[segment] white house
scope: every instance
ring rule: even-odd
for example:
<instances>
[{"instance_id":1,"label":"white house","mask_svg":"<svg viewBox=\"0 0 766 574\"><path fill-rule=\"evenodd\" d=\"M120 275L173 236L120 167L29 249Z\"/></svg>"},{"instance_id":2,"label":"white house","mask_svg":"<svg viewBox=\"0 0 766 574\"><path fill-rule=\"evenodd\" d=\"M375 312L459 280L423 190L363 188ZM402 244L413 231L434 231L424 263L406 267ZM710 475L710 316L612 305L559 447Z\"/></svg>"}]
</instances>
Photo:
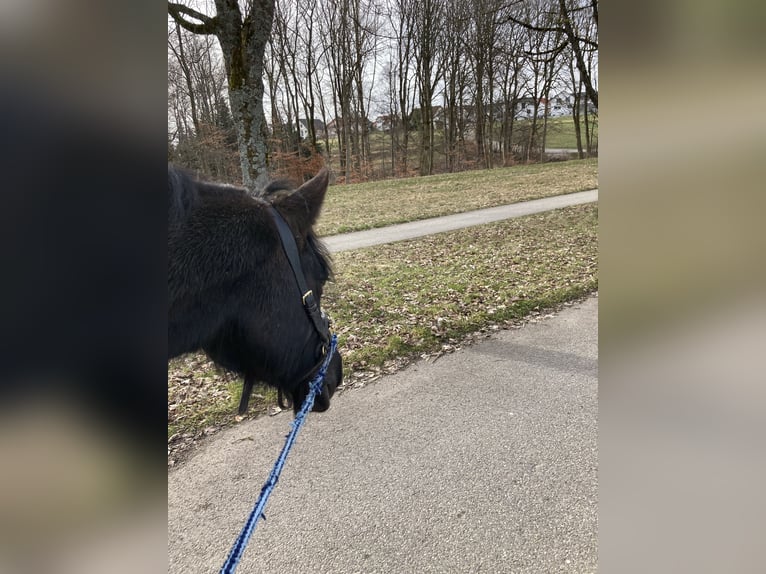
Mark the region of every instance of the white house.
<instances>
[{"instance_id":1,"label":"white house","mask_svg":"<svg viewBox=\"0 0 766 574\"><path fill-rule=\"evenodd\" d=\"M299 127L300 135L301 139L306 139L309 135L308 127L308 123L306 119L299 119ZM313 119L314 130L317 136L323 134L324 128L324 124L321 120Z\"/></svg>"},{"instance_id":2,"label":"white house","mask_svg":"<svg viewBox=\"0 0 766 574\"><path fill-rule=\"evenodd\" d=\"M561 93L549 99L543 98L539 98L537 113L537 117L544 117L546 108L548 105L548 117L555 117L572 115L572 99L569 95ZM535 98L525 97L518 100L516 104L516 108L515 117L519 119L531 119L534 113Z\"/></svg>"}]
</instances>

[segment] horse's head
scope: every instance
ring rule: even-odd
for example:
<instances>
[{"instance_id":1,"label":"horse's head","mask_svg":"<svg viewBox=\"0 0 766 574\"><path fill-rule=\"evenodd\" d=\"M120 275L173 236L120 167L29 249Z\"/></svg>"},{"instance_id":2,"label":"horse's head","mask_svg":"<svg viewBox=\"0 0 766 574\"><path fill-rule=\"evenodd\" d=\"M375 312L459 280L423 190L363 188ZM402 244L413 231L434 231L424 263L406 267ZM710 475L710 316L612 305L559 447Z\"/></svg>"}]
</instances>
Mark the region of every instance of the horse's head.
<instances>
[{"instance_id":1,"label":"horse's head","mask_svg":"<svg viewBox=\"0 0 766 574\"><path fill-rule=\"evenodd\" d=\"M271 198L271 215L282 246L280 261L280 275L288 274L287 283L294 286L286 288L286 294L294 293L293 301L282 300L283 307L294 307L296 298L300 303L304 314L296 319L302 326L296 324L288 329L293 333L303 333L304 349L303 357L310 357L313 348L314 362L302 376L288 378L287 384L278 385L290 394L294 411L298 410L309 391L309 383L321 365L329 348L330 329L329 318L319 309L325 283L331 276L331 268L327 251L317 238L313 230L326 194L329 178L329 172L324 168L319 174L296 190L291 191L281 182L272 183L266 190L267 197ZM329 408L330 399L342 379L342 360L336 349L330 359L322 391L315 399L314 410L323 411Z\"/></svg>"},{"instance_id":2,"label":"horse's head","mask_svg":"<svg viewBox=\"0 0 766 574\"><path fill-rule=\"evenodd\" d=\"M265 200L252 198L242 189L184 179L182 184L195 190L194 203L184 208L188 215L169 223L169 347L171 356L203 348L217 364L245 375L245 385L242 406L246 407L253 381L262 381L278 388L290 397L297 412L308 392L309 384L326 356L328 331L324 317L319 311L324 285L331 276L330 258L313 230L327 190L329 175L325 169L293 192L280 183L268 186ZM342 362L337 350L331 357L321 394L316 397L313 410L322 411L329 407L331 397L342 380ZM288 254L292 249L296 263L291 267ZM284 226L280 236L279 219ZM313 302L317 313L311 312Z\"/></svg>"}]
</instances>

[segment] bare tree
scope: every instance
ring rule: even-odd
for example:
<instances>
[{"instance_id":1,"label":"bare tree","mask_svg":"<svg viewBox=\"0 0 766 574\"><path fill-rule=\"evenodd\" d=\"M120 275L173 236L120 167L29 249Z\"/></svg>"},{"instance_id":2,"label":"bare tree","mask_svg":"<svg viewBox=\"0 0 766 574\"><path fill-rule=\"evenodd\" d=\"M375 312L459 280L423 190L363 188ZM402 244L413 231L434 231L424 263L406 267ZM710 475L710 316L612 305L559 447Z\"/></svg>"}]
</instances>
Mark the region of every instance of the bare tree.
<instances>
[{"instance_id":1,"label":"bare tree","mask_svg":"<svg viewBox=\"0 0 766 574\"><path fill-rule=\"evenodd\" d=\"M508 20L501 25L500 38L502 38L501 45L498 54L497 68L499 89L499 94L501 102L500 149L503 165L507 165L513 160L514 140L513 136L517 109L522 87L522 71L526 61L526 56L523 50L523 28Z\"/></svg>"},{"instance_id":2,"label":"bare tree","mask_svg":"<svg viewBox=\"0 0 766 574\"><path fill-rule=\"evenodd\" d=\"M417 0L415 4L414 29L416 40L413 46L420 107L420 175L429 175L433 173L434 151L434 119L433 102L436 86L441 78L441 64L438 50L441 46L440 36L443 30L444 10L444 3L439 0Z\"/></svg>"},{"instance_id":3,"label":"bare tree","mask_svg":"<svg viewBox=\"0 0 766 574\"><path fill-rule=\"evenodd\" d=\"M354 79L351 44L350 7L350 0L341 0L338 4L324 3L321 12L322 38L326 65L332 87L333 114L339 153L340 170L347 182L354 168L351 158L358 157L357 145L355 145L352 132L353 117L352 110L353 86Z\"/></svg>"},{"instance_id":4,"label":"bare tree","mask_svg":"<svg viewBox=\"0 0 766 574\"><path fill-rule=\"evenodd\" d=\"M184 80L189 100L191 118L195 130L199 133L199 121L197 112L196 99L194 96L194 92L191 68L190 63L186 55L184 47L184 40L180 26L176 21L175 30L175 38L168 38L168 46L170 50L175 56L178 67Z\"/></svg>"},{"instance_id":5,"label":"bare tree","mask_svg":"<svg viewBox=\"0 0 766 574\"><path fill-rule=\"evenodd\" d=\"M501 0L473 0L472 7L468 52L475 80L474 105L475 129L475 138L478 162L485 167L492 167L492 145L493 135L492 130L494 114L494 66L500 47L499 32L504 12Z\"/></svg>"},{"instance_id":6,"label":"bare tree","mask_svg":"<svg viewBox=\"0 0 766 574\"><path fill-rule=\"evenodd\" d=\"M215 0L216 15L212 16L204 14L183 4L168 2L168 13L183 28L196 34L216 35L222 49L228 81L228 92L232 115L237 131L243 179L244 185L254 193L263 188L268 180L266 128L263 106L263 55L271 30L274 11L274 0L246 0L241 10L239 0Z\"/></svg>"},{"instance_id":7,"label":"bare tree","mask_svg":"<svg viewBox=\"0 0 766 574\"><path fill-rule=\"evenodd\" d=\"M590 78L591 86L597 94L598 92L596 83L597 51L592 45L585 43L579 52L582 63L578 62L577 52L571 48L565 52L566 66L568 74L569 87L572 95L572 111L576 142L579 158L590 156L593 151L593 126L595 119L595 115L589 112L595 104L588 94L586 86L586 78ZM594 0L589 3L580 2L579 6L573 3L568 9L571 27L575 37L588 39L597 38L597 2ZM583 75L580 70L583 64L587 73Z\"/></svg>"},{"instance_id":8,"label":"bare tree","mask_svg":"<svg viewBox=\"0 0 766 574\"><path fill-rule=\"evenodd\" d=\"M319 18L321 7L319 0L309 0L299 3L283 0L276 2L272 34L267 49L264 67L271 111L272 135L270 142L270 166L278 175L297 179L305 179L326 163L320 152L319 135L325 135L325 149L329 149L326 126L322 134L318 133L317 114L326 122L326 107L323 100L322 81L326 76L326 69L319 63L323 61L324 48L319 42L321 34Z\"/></svg>"},{"instance_id":9,"label":"bare tree","mask_svg":"<svg viewBox=\"0 0 766 574\"><path fill-rule=\"evenodd\" d=\"M560 30L554 29L550 32L540 32L542 50L531 57L542 59L542 94L544 106L543 111L543 123L540 141L540 162L544 161L550 109L550 98L552 89L563 65L564 61L561 55L566 45L562 40L562 34ZM541 16L545 19L555 18L554 10L548 7L546 1L541 4Z\"/></svg>"},{"instance_id":10,"label":"bare tree","mask_svg":"<svg viewBox=\"0 0 766 574\"><path fill-rule=\"evenodd\" d=\"M370 82L373 83L375 79L375 57L377 50L377 40L379 28L376 13L375 0L369 0L364 3L360 1L353 4L352 18L353 22L354 58L355 63L356 107L357 116L361 119L357 122L359 132L361 161L364 166L364 177L368 178L371 159L370 139L369 138L370 126L368 117L370 96L365 90L366 73L370 74ZM372 65L372 69L368 69L368 63Z\"/></svg>"},{"instance_id":11,"label":"bare tree","mask_svg":"<svg viewBox=\"0 0 766 574\"><path fill-rule=\"evenodd\" d=\"M170 160L197 171L202 175L230 181L239 177L236 138L227 101L225 96L226 76L217 50L212 49L212 39L183 31L176 23L168 32L169 156Z\"/></svg>"},{"instance_id":12,"label":"bare tree","mask_svg":"<svg viewBox=\"0 0 766 574\"><path fill-rule=\"evenodd\" d=\"M587 96L596 108L598 107L598 92L595 85L593 68L588 66L586 54L598 50L598 0L555 0L558 7L558 17L545 24L539 24L510 13L506 18L529 29L536 32L556 32L564 34L573 54L575 64L584 85ZM593 22L590 33L586 35L581 33L575 24L576 14L585 14L585 17ZM525 4L530 0L515 0L511 3Z\"/></svg>"},{"instance_id":13,"label":"bare tree","mask_svg":"<svg viewBox=\"0 0 766 574\"><path fill-rule=\"evenodd\" d=\"M339 152L341 172L348 182L351 177L368 178L370 163L369 121L367 117L371 92L365 86L369 73L375 74L368 66L373 66L377 47L378 25L377 9L371 0L364 2L360 0L340 0L336 2L325 1L321 8L319 20L321 28L323 62L326 67L332 88L332 97Z\"/></svg>"},{"instance_id":14,"label":"bare tree","mask_svg":"<svg viewBox=\"0 0 766 574\"><path fill-rule=\"evenodd\" d=\"M465 155L465 109L469 80L469 66L466 49L470 18L468 12L468 4L462 0L449 0L446 8L451 17L445 19L445 30L441 37L443 64L444 88L443 92L444 112L444 150L447 172L460 171Z\"/></svg>"},{"instance_id":15,"label":"bare tree","mask_svg":"<svg viewBox=\"0 0 766 574\"><path fill-rule=\"evenodd\" d=\"M598 0L301 0L180 0L167 4L173 25L169 26L169 154L196 151L195 163L208 173L221 169L222 162L200 144L208 126L219 123L219 117L236 125L237 144L245 185L256 191L267 179L266 166L283 173L287 162L323 161L319 154L326 153L328 163L337 162L339 175L347 181L372 176L374 146L384 135L371 136L368 114L387 112L386 129L390 136L391 174L407 174L416 165L422 175L441 169L456 171L471 165L491 167L498 161L507 164L521 143L525 159L537 161L544 150L549 102L563 69L577 98L581 92L590 103L574 107L586 123L578 122L583 156L592 149L597 94ZM204 78L215 39L220 45L226 81L226 94ZM517 120L518 105L524 95L530 98L529 122ZM264 83L267 90L273 137L268 134L264 113ZM377 72L382 69L385 82L377 82L377 103L371 100ZM212 129L208 137L212 145L222 132ZM446 163L437 166L435 158L443 150ZM334 122L336 130L331 143L327 127ZM317 115L323 119L325 132L319 133ZM203 14L209 4L216 15ZM386 159L380 173L388 169ZM443 144L437 145L443 130Z\"/></svg>"},{"instance_id":16,"label":"bare tree","mask_svg":"<svg viewBox=\"0 0 766 574\"><path fill-rule=\"evenodd\" d=\"M576 64L584 85L588 97L595 107L598 108L598 92L594 86L592 68L587 64L586 52L598 49L598 0L558 0L562 26L574 54ZM594 26L592 27L593 35L589 37L579 35L573 21L573 13L589 9Z\"/></svg>"},{"instance_id":17,"label":"bare tree","mask_svg":"<svg viewBox=\"0 0 766 574\"><path fill-rule=\"evenodd\" d=\"M408 175L410 133L412 129L411 118L414 106L413 71L411 65L413 57L415 38L415 0L390 0L388 11L393 43L391 50L393 54L390 70L391 102L392 165L395 172L397 163L401 174Z\"/></svg>"},{"instance_id":18,"label":"bare tree","mask_svg":"<svg viewBox=\"0 0 766 574\"><path fill-rule=\"evenodd\" d=\"M269 63L266 64L272 110L273 142L280 146L283 153L297 152L300 138L298 87L297 51L296 15L292 10L293 4L286 2L276 2L275 13L271 37L267 49Z\"/></svg>"},{"instance_id":19,"label":"bare tree","mask_svg":"<svg viewBox=\"0 0 766 574\"><path fill-rule=\"evenodd\" d=\"M303 12L298 15L300 19L296 27L296 35L300 41L302 73L302 82L296 77L295 81L298 93L303 105L304 116L306 120L307 136L308 143L315 152L318 148L318 135L316 131L317 93L321 98L321 89L316 88L321 85L318 79L318 65L316 53L317 47L314 33L316 28L317 6L317 0L307 0L303 6Z\"/></svg>"}]
</instances>

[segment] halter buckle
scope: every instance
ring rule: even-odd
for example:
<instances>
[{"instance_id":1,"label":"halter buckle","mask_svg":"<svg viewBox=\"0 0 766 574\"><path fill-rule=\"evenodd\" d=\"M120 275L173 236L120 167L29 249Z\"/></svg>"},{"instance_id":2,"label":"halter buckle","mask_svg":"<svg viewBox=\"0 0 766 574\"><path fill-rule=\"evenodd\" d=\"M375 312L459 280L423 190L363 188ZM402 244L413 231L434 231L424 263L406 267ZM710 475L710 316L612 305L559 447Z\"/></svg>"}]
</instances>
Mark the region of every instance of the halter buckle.
<instances>
[{"instance_id":1,"label":"halter buckle","mask_svg":"<svg viewBox=\"0 0 766 574\"><path fill-rule=\"evenodd\" d=\"M313 299L313 290L308 290L302 297L302 302L304 306L307 305L306 300L307 302L307 298L312 297Z\"/></svg>"}]
</instances>

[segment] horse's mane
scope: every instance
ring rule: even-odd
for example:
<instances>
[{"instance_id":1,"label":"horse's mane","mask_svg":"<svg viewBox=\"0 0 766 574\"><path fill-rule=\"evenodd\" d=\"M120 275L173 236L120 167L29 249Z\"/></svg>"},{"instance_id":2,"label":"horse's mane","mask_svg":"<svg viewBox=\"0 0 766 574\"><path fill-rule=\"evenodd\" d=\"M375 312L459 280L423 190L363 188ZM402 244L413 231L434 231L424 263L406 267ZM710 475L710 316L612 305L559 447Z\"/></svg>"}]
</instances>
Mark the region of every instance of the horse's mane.
<instances>
[{"instance_id":1,"label":"horse's mane","mask_svg":"<svg viewBox=\"0 0 766 574\"><path fill-rule=\"evenodd\" d=\"M205 197L225 195L234 193L247 196L246 190L233 186L205 182L198 180L189 172L168 164L168 183L169 205L168 220L170 224L182 223L199 202L203 201ZM307 234L307 247L315 255L318 275L324 280L332 278L332 266L329 251L321 240L315 234L311 228ZM265 200L273 204L278 204L281 197L297 191L288 180L276 180L269 183L263 191L263 199L252 198L261 203Z\"/></svg>"},{"instance_id":2,"label":"horse's mane","mask_svg":"<svg viewBox=\"0 0 766 574\"><path fill-rule=\"evenodd\" d=\"M198 200L197 188L194 180L191 175L187 172L168 164L168 220L169 224L181 222L186 218Z\"/></svg>"},{"instance_id":3,"label":"horse's mane","mask_svg":"<svg viewBox=\"0 0 766 574\"><path fill-rule=\"evenodd\" d=\"M285 192L292 193L295 189L289 181L285 179L280 179L278 180L274 180L269 183L264 190L264 196L273 198L279 196Z\"/></svg>"},{"instance_id":4,"label":"horse's mane","mask_svg":"<svg viewBox=\"0 0 766 574\"><path fill-rule=\"evenodd\" d=\"M324 243L317 237L312 227L307 234L307 247L316 257L319 267L319 275L323 281L328 279L333 280L333 270L329 251ZM281 179L270 182L264 190L264 195L267 200L273 204L278 203L279 198L296 192L295 187L287 180Z\"/></svg>"},{"instance_id":5,"label":"horse's mane","mask_svg":"<svg viewBox=\"0 0 766 574\"><path fill-rule=\"evenodd\" d=\"M324 243L311 231L307 237L307 247L314 253L321 268L320 277L326 280L333 280L333 269L329 251Z\"/></svg>"},{"instance_id":6,"label":"horse's mane","mask_svg":"<svg viewBox=\"0 0 766 574\"><path fill-rule=\"evenodd\" d=\"M168 164L169 219L169 223L179 223L185 220L196 205L207 198L224 198L239 199L248 197L247 190L231 185L204 181L197 178L189 171Z\"/></svg>"}]
</instances>

